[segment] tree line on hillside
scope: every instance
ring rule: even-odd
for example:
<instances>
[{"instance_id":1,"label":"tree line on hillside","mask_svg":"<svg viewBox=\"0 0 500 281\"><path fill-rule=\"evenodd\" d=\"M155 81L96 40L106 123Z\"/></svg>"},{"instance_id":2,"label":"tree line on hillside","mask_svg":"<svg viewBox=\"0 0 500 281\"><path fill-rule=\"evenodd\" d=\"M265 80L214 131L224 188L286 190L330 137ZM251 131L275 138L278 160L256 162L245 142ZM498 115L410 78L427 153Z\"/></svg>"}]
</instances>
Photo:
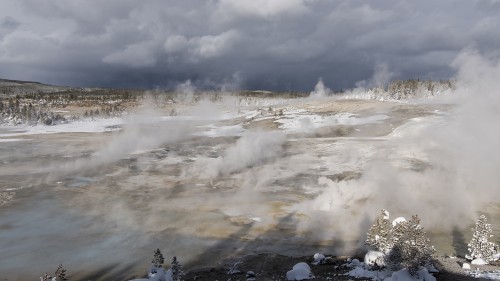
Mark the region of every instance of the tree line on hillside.
<instances>
[{"instance_id":1,"label":"tree line on hillside","mask_svg":"<svg viewBox=\"0 0 500 281\"><path fill-rule=\"evenodd\" d=\"M10 98L5 101L0 100L0 124L5 123L16 125L19 124L35 125L39 124L48 125L54 125L81 118L108 118L120 116L124 113L125 109L118 104L104 105L99 108L88 110L81 117L73 116L64 116L58 113L51 111L52 107L41 105L31 100L15 98Z\"/></svg>"}]
</instances>

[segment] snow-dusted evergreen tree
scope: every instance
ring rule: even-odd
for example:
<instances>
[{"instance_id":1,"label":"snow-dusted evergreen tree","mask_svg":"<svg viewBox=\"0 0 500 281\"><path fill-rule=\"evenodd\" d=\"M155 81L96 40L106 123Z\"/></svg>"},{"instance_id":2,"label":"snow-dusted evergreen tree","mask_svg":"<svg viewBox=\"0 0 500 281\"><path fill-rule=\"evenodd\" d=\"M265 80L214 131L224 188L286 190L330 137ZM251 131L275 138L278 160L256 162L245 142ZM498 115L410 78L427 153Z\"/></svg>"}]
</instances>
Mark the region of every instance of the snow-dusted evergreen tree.
<instances>
[{"instance_id":1,"label":"snow-dusted evergreen tree","mask_svg":"<svg viewBox=\"0 0 500 281\"><path fill-rule=\"evenodd\" d=\"M171 264L172 278L173 281L182 281L182 277L184 274L182 270L182 266L175 256L174 256Z\"/></svg>"},{"instance_id":2,"label":"snow-dusted evergreen tree","mask_svg":"<svg viewBox=\"0 0 500 281\"><path fill-rule=\"evenodd\" d=\"M66 272L61 263L55 272L55 280L58 281L67 281L68 279L66 277Z\"/></svg>"},{"instance_id":3,"label":"snow-dusted evergreen tree","mask_svg":"<svg viewBox=\"0 0 500 281\"><path fill-rule=\"evenodd\" d=\"M496 246L493 242L489 242L488 239L492 237L491 232L491 225L487 223L487 219L483 214L477 220L475 228L472 228L473 232L473 236L472 239L468 245L468 250L470 254L465 257L471 260L477 259L481 259L487 262L494 260L493 256L496 252L495 250Z\"/></svg>"},{"instance_id":4,"label":"snow-dusted evergreen tree","mask_svg":"<svg viewBox=\"0 0 500 281\"><path fill-rule=\"evenodd\" d=\"M40 277L40 281L52 281L54 277L51 276L46 273L44 275Z\"/></svg>"},{"instance_id":5,"label":"snow-dusted evergreen tree","mask_svg":"<svg viewBox=\"0 0 500 281\"><path fill-rule=\"evenodd\" d=\"M392 247L392 242L390 238L391 226L389 219L389 212L382 208L381 213L377 218L375 222L370 228L367 234L367 238L365 242L366 244L375 250L380 252L387 253Z\"/></svg>"},{"instance_id":6,"label":"snow-dusted evergreen tree","mask_svg":"<svg viewBox=\"0 0 500 281\"><path fill-rule=\"evenodd\" d=\"M430 240L427 236L422 226L420 226L420 220L416 214L408 221L400 221L394 225L390 236L393 244L392 248L386 257L386 266L392 270L397 270L405 267L412 275L416 275L418 271L422 266L426 266L430 262L432 255L435 251L434 247L430 246Z\"/></svg>"},{"instance_id":7,"label":"snow-dusted evergreen tree","mask_svg":"<svg viewBox=\"0 0 500 281\"><path fill-rule=\"evenodd\" d=\"M160 250L158 249L154 251L154 257L152 261L152 264L151 273L154 273L153 274L157 272L157 269L162 268L164 262L164 258Z\"/></svg>"}]
</instances>

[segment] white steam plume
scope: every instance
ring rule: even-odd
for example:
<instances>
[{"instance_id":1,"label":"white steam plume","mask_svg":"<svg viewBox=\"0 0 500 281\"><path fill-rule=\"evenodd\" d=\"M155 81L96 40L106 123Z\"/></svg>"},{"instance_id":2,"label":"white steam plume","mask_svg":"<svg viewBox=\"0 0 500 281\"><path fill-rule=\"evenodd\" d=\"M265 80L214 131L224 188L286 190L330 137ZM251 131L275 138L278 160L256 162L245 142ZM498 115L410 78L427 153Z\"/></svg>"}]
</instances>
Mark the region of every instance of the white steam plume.
<instances>
[{"instance_id":1,"label":"white steam plume","mask_svg":"<svg viewBox=\"0 0 500 281\"><path fill-rule=\"evenodd\" d=\"M177 85L176 89L177 97L180 101L189 103L193 101L195 90L196 92L196 87L192 84L191 80L188 80L183 83Z\"/></svg>"},{"instance_id":2,"label":"white steam plume","mask_svg":"<svg viewBox=\"0 0 500 281\"><path fill-rule=\"evenodd\" d=\"M310 93L310 97L315 98L320 98L328 96L331 92L331 90L327 87L324 85L323 80L322 78L319 78L317 83L315 86L314 90L311 92Z\"/></svg>"},{"instance_id":3,"label":"white steam plume","mask_svg":"<svg viewBox=\"0 0 500 281\"><path fill-rule=\"evenodd\" d=\"M247 132L237 141L235 145L226 149L223 155L208 163L204 163L199 167L202 178L206 178L213 179L221 175L226 176L234 172L240 171L245 168L253 166L278 157L283 151L283 145L286 141L286 137L284 133L274 131L273 132L256 131L258 132Z\"/></svg>"},{"instance_id":4,"label":"white steam plume","mask_svg":"<svg viewBox=\"0 0 500 281\"><path fill-rule=\"evenodd\" d=\"M359 81L355 84L357 88L362 88L366 89L378 87L376 88L385 88L391 80L395 77L396 73L390 71L388 64L384 63L377 63L374 67L374 73L370 79L366 80Z\"/></svg>"},{"instance_id":5,"label":"white steam plume","mask_svg":"<svg viewBox=\"0 0 500 281\"><path fill-rule=\"evenodd\" d=\"M115 135L89 158L81 159L56 167L52 166L48 168L49 172L48 180L51 180L53 176L57 177L63 175L84 171L90 169L97 169L103 165L111 163L138 151L153 149L165 144L175 143L191 137L190 133L192 132L194 126L193 121L185 120L164 120L163 115L158 111L154 109L153 101L147 96L143 103L139 108L137 112L130 114L124 121L122 130Z\"/></svg>"},{"instance_id":6,"label":"white steam plume","mask_svg":"<svg viewBox=\"0 0 500 281\"><path fill-rule=\"evenodd\" d=\"M448 101L454 104L449 114L436 115L416 118L396 129L389 137L385 146L371 162L358 180L336 182L326 178L320 178L318 185L325 188L312 200L302 202L290 207L289 211L305 214L312 219L300 221L300 229L314 233L323 238L335 235L342 237L352 237L353 232L359 235L366 233L367 225L360 220L365 216L371 218L384 208L403 215L419 214L425 226L429 228L444 231L457 227L464 229L472 222L478 212L487 210L488 203L498 203L500 199L498 188L500 181L500 154L497 153L500 136L500 126L496 124L500 117L500 58L484 57L476 52L466 51L459 55L452 65L457 69L455 97Z\"/></svg>"}]
</instances>

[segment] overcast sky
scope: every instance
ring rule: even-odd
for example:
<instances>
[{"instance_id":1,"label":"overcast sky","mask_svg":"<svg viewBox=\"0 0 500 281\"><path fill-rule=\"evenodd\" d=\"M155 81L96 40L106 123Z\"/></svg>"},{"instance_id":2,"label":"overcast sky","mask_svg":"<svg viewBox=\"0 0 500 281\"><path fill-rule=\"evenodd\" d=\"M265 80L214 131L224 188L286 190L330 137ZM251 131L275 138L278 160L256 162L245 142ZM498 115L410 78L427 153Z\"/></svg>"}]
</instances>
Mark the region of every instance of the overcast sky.
<instances>
[{"instance_id":1,"label":"overcast sky","mask_svg":"<svg viewBox=\"0 0 500 281\"><path fill-rule=\"evenodd\" d=\"M54 84L80 86L143 87L172 87L189 79L199 88L237 87L241 89L289 90L311 91L320 76L328 87L336 89L352 87L361 80L369 80L377 69L382 69L393 78L447 78L455 74L449 64L463 48L476 49L482 53L500 52L500 0L494 0L410 0L406 1L264 0L211 0L205 1L175 0L0 0L0 78L31 80Z\"/></svg>"}]
</instances>

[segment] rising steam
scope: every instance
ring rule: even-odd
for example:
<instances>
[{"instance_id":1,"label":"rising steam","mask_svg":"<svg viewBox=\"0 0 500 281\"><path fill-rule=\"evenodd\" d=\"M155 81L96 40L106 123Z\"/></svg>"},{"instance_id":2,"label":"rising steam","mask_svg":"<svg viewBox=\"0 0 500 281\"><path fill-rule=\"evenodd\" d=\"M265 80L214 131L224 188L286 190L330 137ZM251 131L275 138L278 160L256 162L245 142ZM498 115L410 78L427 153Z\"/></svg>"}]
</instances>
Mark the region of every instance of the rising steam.
<instances>
[{"instance_id":1,"label":"rising steam","mask_svg":"<svg viewBox=\"0 0 500 281\"><path fill-rule=\"evenodd\" d=\"M370 161L359 180L338 182L322 177L316 184L325 188L320 194L311 200L298 203L289 211L300 212L315 219L299 221L303 231L313 230L325 239L329 235L346 238L357 232L361 238L368 225L361 220L366 217L371 217L384 207L403 215L419 214L426 227L443 231L458 227L463 229L470 224L480 211L486 211L490 203L499 201L500 195L497 190L500 182L500 154L496 153L500 136L500 128L495 122L500 119L500 86L498 80L500 76L500 58L486 58L475 52L466 51L460 54L453 64L457 71L457 87L453 97L446 101L452 105L451 113L417 118L398 128L387 138L387 143ZM423 164L416 167L409 162Z\"/></svg>"},{"instance_id":2,"label":"rising steam","mask_svg":"<svg viewBox=\"0 0 500 281\"><path fill-rule=\"evenodd\" d=\"M287 107L283 101L256 101L227 97L215 102L207 100L194 101L195 87L188 81L177 88L178 98L184 103L179 117L166 116L151 102L145 102L142 108L125 120L121 131L113 133L104 144L95 147L91 155L78 160L48 165L46 169L52 175L46 182L91 170L98 181L80 190L64 189L69 195L64 203L67 209L84 210L85 218L67 225L87 230L79 225L93 225L92 238L107 232L108 240L98 246L100 252L104 248L124 255L132 242L147 254L152 249L159 247L170 255L185 255L187 261L197 261L197 255L204 255L204 262L222 258L205 249L214 246L233 253L231 241L248 252L261 250L288 251L298 255L297 246L327 244L339 253L346 254L351 248L340 246L353 241L361 241L373 218L383 208L391 210L396 216L418 214L427 229L446 232L456 227L464 230L479 212L487 210L490 203L499 201L500 156L497 152L500 128L496 123L500 118L500 58L486 57L472 51L463 51L452 64L457 72L454 94L438 101L432 100L403 107L398 103L380 103L369 101L342 105L337 96L331 103L332 109L321 113L333 118L337 111L345 113L366 105L366 111L359 110L358 114L401 114L383 120L389 133L378 137L362 133L372 127L360 125L352 128L353 137L344 137L331 130L332 135L317 137L310 131L284 134L276 120L289 121L293 115L308 112ZM238 126L244 133L235 135L211 137L201 134L207 124L215 128ZM371 80L364 82L363 86L384 84L394 75L382 63ZM310 95L314 98L326 98L331 92L320 79ZM321 108L323 101L309 98L297 101L291 107L305 104ZM124 158L133 158L144 165L138 168L117 165ZM98 250L93 249L71 256L76 265ZM259 116L259 124L270 131L256 130L252 123ZM61 222L73 219L70 213L63 212L67 217L58 217ZM327 118L313 114L304 116L310 120ZM421 114L414 118L407 118L417 107ZM20 244L13 249L20 252L30 252ZM343 132L344 127L337 123L328 125ZM52 221L53 217L37 219L42 229L44 220ZM288 245L278 243L290 238ZM46 240L41 237L36 243L41 244ZM53 205L44 203L41 207L48 208ZM210 243L201 239L213 239Z\"/></svg>"},{"instance_id":3,"label":"rising steam","mask_svg":"<svg viewBox=\"0 0 500 281\"><path fill-rule=\"evenodd\" d=\"M286 140L285 134L278 132L267 132L260 131L256 132L247 132L240 138L238 140L235 145L226 149L223 155L207 163L202 166L201 177L206 178L213 179L219 176L227 176L234 172L240 171L245 168L260 164L266 161L279 157L283 151L283 145Z\"/></svg>"},{"instance_id":4,"label":"rising steam","mask_svg":"<svg viewBox=\"0 0 500 281\"><path fill-rule=\"evenodd\" d=\"M325 86L322 78L319 78L317 83L315 86L314 90L311 92L310 93L310 97L313 98L320 98L328 96L331 92L331 90L327 87Z\"/></svg>"}]
</instances>

